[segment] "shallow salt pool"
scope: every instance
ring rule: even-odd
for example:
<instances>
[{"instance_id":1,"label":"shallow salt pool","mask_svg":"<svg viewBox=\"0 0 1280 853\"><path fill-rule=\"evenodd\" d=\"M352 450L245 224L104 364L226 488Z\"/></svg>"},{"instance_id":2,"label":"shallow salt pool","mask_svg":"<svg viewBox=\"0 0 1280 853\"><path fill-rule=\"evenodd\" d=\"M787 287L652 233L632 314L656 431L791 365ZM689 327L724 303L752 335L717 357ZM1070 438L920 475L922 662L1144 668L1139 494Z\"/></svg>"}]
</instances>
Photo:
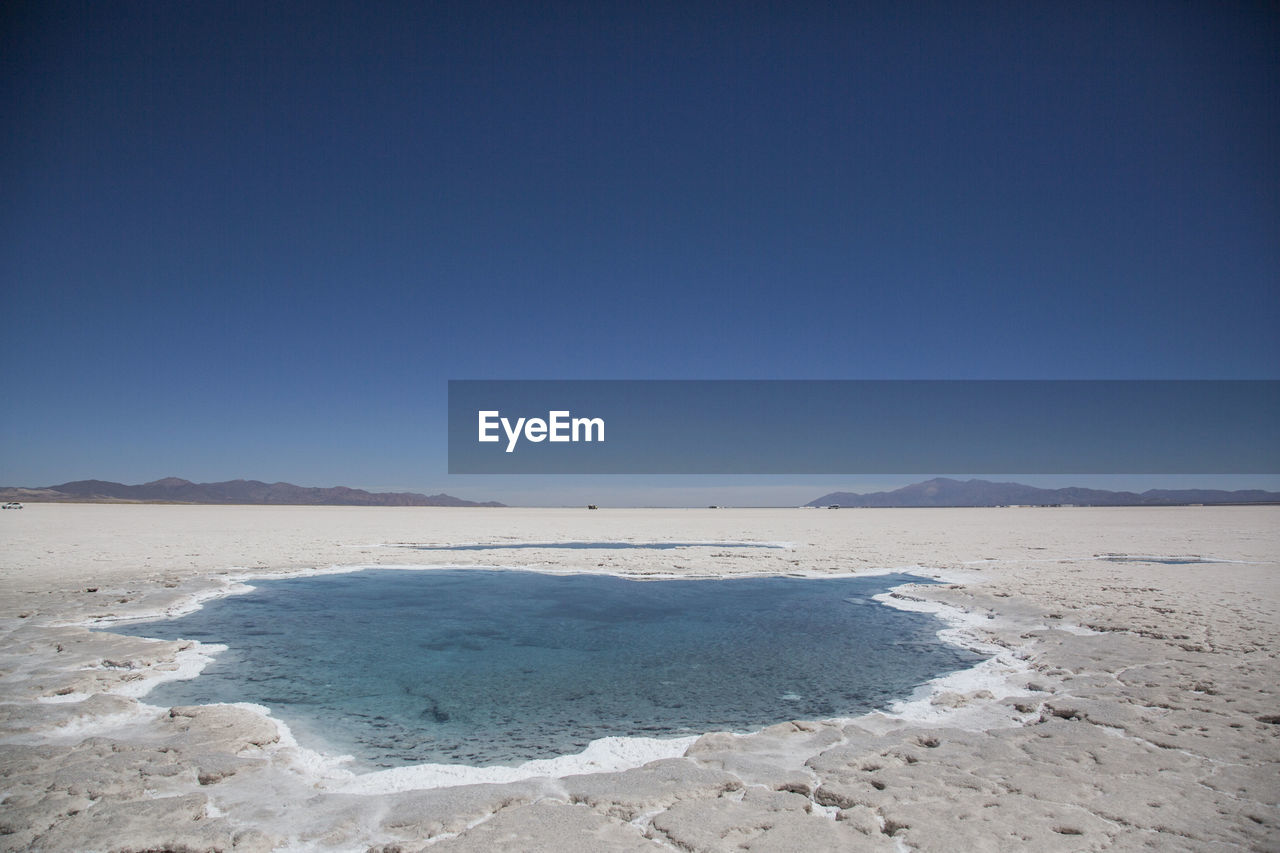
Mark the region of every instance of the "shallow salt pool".
<instances>
[{"instance_id":1,"label":"shallow salt pool","mask_svg":"<svg viewBox=\"0 0 1280 853\"><path fill-rule=\"evenodd\" d=\"M398 543L393 547L398 547L430 551L438 550L445 551L556 549L578 550L583 549L606 550L669 550L702 547L727 548L758 548L781 549L786 546L770 543L736 542L654 542L642 543L619 541L566 541L534 543L525 542L455 545L439 545L408 543Z\"/></svg>"},{"instance_id":2,"label":"shallow salt pool","mask_svg":"<svg viewBox=\"0 0 1280 853\"><path fill-rule=\"evenodd\" d=\"M254 592L211 601L187 616L111 629L146 636L228 645L197 679L160 684L144 701L164 705L246 701L264 705L289 724L304 746L352 755L366 768L426 763L484 766L579 753L590 741L607 736L676 737L716 730L748 731L781 721L852 716L889 704L933 677L974 664L980 657L936 640L941 623L931 615L899 611L869 600L896 585L922 579L900 574L853 578L762 577L725 579L639 581L601 575L552 575L518 570L436 569L428 570L366 570L302 578L253 581Z\"/></svg>"}]
</instances>

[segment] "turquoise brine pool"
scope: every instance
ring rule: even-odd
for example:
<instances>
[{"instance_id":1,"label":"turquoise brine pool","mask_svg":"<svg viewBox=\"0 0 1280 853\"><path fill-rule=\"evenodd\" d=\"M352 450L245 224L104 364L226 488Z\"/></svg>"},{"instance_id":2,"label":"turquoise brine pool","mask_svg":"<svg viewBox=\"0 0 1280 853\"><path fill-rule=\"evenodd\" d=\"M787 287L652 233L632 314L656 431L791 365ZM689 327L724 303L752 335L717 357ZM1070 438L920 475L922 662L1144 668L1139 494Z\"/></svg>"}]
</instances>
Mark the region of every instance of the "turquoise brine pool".
<instances>
[{"instance_id":1,"label":"turquoise brine pool","mask_svg":"<svg viewBox=\"0 0 1280 853\"><path fill-rule=\"evenodd\" d=\"M279 580L255 580L253 592L212 601L184 617L112 629L139 635L228 645L196 679L159 685L144 701L166 705L245 701L262 704L291 726L304 746L354 755L364 767L392 767L425 762L485 766L572 754L604 736L675 737L718 730L747 731L782 721L852 716L886 705L936 676L973 665L980 657L936 639L941 623L931 615L895 610L869 598L917 577L898 574L856 578L755 577L714 580L639 581L600 575L549 575L526 570L375 570Z\"/></svg>"}]
</instances>

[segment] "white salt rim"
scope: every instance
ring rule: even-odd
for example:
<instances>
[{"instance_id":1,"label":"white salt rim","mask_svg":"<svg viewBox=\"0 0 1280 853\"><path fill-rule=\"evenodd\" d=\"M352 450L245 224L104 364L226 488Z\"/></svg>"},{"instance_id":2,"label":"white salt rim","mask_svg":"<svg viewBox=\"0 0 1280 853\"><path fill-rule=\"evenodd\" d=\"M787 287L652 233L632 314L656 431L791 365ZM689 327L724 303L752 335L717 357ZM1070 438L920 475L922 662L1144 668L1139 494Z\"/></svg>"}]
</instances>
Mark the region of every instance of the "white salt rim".
<instances>
[{"instance_id":1,"label":"white salt rim","mask_svg":"<svg viewBox=\"0 0 1280 853\"><path fill-rule=\"evenodd\" d=\"M231 703L261 715L275 724L281 739L269 749L286 754L288 763L320 789L355 794L384 794L413 790L628 770L660 759L681 757L698 736L669 738L609 737L593 740L581 753L533 760L514 766L473 767L465 765L423 764L359 773L346 769L354 757L327 753L300 745L287 725L264 706L251 703ZM992 708L992 701L974 703L962 709L932 705L932 699L942 693L988 691L997 699L1030 693L1013 685L1030 667L1006 648L980 643L969 629L992 624L987 617L940 603L894 596L905 584L871 597L878 602L902 610L934 614L946 625L936 633L940 640L993 657L921 685L910 697L863 716L830 720L881 731L908 725L946 724L974 730L1017 723ZM492 570L533 571L551 575L600 574L635 580L726 580L743 577L859 578L906 573L942 583L979 583L982 575L964 570L938 570L915 565L861 572L795 571L697 575L663 572L639 574L611 570L569 569L539 565L397 565L355 564L263 573L246 569L218 579L218 586L190 593L181 603L161 610L88 620L76 624L97 627L175 617L196 611L208 600L253 591L249 579L280 579L381 570L420 571L443 570ZM191 641L191 646L176 653L175 669L157 670L105 692L139 699L159 683L195 678L225 646ZM122 724L121 714L95 721L79 721L58 730L83 736ZM168 709L142 703L130 722L152 719ZM88 698L88 694L69 694L42 701L72 702ZM732 548L723 542L707 544Z\"/></svg>"}]
</instances>

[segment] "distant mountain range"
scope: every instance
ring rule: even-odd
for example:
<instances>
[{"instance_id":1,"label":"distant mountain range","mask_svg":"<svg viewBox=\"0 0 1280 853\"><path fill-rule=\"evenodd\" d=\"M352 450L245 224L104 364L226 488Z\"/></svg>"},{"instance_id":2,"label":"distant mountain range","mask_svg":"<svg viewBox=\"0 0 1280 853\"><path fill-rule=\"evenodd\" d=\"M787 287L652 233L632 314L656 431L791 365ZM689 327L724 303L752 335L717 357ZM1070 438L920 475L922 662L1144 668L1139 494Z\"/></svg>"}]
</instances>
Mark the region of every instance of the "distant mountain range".
<instances>
[{"instance_id":1,"label":"distant mountain range","mask_svg":"<svg viewBox=\"0 0 1280 853\"><path fill-rule=\"evenodd\" d=\"M1132 506L1159 505L1266 503L1280 502L1280 492L1253 490L1230 491L1194 489L1178 490L1150 490L1140 493L1071 487L1058 489L1044 489L1016 483L999 483L976 479L962 481L946 478L937 478L891 491L862 494L847 492L834 492L813 500L806 506L877 507L982 507L1020 505Z\"/></svg>"},{"instance_id":2,"label":"distant mountain range","mask_svg":"<svg viewBox=\"0 0 1280 853\"><path fill-rule=\"evenodd\" d=\"M214 483L195 483L175 476L139 485L130 485L98 480L84 480L40 488L0 487L0 501L59 502L108 502L281 505L401 506L464 507L503 507L502 503L466 501L443 493L430 496L414 493L376 493L344 487L320 488L299 486L281 482L269 484L253 480L236 480Z\"/></svg>"}]
</instances>

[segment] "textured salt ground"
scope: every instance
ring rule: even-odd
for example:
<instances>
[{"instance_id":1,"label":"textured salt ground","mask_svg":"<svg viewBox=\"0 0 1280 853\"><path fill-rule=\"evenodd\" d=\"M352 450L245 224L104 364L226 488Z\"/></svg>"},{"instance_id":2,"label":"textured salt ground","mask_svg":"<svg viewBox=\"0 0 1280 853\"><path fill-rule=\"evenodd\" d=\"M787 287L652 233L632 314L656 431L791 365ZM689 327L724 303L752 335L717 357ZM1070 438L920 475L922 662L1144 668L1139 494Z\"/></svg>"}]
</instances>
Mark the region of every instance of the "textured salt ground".
<instances>
[{"instance_id":1,"label":"textured salt ground","mask_svg":"<svg viewBox=\"0 0 1280 853\"><path fill-rule=\"evenodd\" d=\"M1276 508L731 511L378 510L34 505L0 531L0 848L58 850L371 850L1004 850L1266 850L1279 848L1280 704L1277 700L1280 513ZM712 575L745 572L842 573L919 565L964 573L955 584L899 590L903 607L943 603L967 615L956 631L970 642L1003 651L990 678L962 680L899 717L875 716L852 722L786 722L749 737L708 733L682 756L619 772L375 794L343 793L343 772L294 747L271 720L240 706L152 710L122 692L191 655L179 645L94 633L66 622L160 611L221 585L231 566L290 572L340 563L493 564L504 558L484 550L458 555L376 548L382 541L482 542L499 537L536 541L750 541L794 543L786 550L522 550L520 562L563 571ZM1166 562L1100 560L1101 555L1165 557ZM1240 561L1231 563L1172 562L1188 558Z\"/></svg>"}]
</instances>

